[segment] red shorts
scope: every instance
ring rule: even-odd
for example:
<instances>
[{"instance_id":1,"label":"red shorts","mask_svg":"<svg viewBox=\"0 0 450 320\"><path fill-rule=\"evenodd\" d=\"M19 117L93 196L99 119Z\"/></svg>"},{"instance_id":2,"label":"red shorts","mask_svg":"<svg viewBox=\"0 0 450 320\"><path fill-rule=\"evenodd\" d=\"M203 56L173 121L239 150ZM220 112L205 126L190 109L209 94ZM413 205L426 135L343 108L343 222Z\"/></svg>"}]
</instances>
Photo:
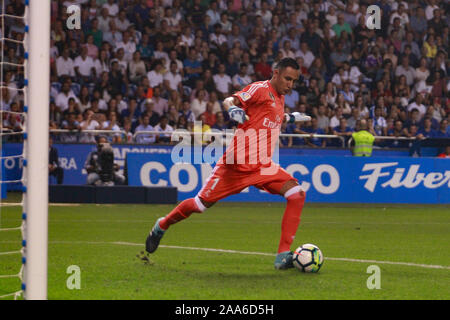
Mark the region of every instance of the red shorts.
<instances>
[{"instance_id":1,"label":"red shorts","mask_svg":"<svg viewBox=\"0 0 450 320\"><path fill-rule=\"evenodd\" d=\"M202 201L214 203L233 194L239 193L244 189L250 186L254 186L258 188L266 191L272 194L280 194L280 190L286 182L291 180L298 181L277 164L273 163L274 169L273 174L262 174L261 170L246 172L234 170L232 166L222 165L216 165L200 191L199 190L198 196Z\"/></svg>"}]
</instances>

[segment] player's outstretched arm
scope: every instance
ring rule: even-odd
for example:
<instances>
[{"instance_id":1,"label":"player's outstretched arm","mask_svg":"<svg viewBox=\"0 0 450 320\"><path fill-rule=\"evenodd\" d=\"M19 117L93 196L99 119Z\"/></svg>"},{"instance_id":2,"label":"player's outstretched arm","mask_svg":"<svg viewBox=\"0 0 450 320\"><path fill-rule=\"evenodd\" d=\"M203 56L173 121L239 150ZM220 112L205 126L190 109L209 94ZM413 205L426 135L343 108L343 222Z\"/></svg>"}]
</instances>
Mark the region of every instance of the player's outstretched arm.
<instances>
[{"instance_id":1,"label":"player's outstretched arm","mask_svg":"<svg viewBox=\"0 0 450 320\"><path fill-rule=\"evenodd\" d=\"M223 105L225 109L229 114L231 119L241 124L249 120L249 117L248 117L243 109L239 107L241 105L240 100L234 97L229 97L224 100L224 101Z\"/></svg>"},{"instance_id":2,"label":"player's outstretched arm","mask_svg":"<svg viewBox=\"0 0 450 320\"><path fill-rule=\"evenodd\" d=\"M296 112L292 112L294 113L285 113L285 121L289 123L302 122L310 121L311 119L312 118L304 113Z\"/></svg>"}]
</instances>

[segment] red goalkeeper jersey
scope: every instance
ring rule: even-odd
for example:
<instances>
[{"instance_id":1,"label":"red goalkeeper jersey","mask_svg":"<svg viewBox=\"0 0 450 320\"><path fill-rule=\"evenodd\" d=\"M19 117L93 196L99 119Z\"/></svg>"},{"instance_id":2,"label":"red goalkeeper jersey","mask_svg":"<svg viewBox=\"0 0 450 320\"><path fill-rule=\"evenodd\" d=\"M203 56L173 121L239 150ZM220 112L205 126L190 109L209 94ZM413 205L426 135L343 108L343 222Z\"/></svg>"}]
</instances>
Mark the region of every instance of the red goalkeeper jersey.
<instances>
[{"instance_id":1,"label":"red goalkeeper jersey","mask_svg":"<svg viewBox=\"0 0 450 320\"><path fill-rule=\"evenodd\" d=\"M228 147L219 163L228 165L239 171L253 171L261 168L270 166L272 156L280 131L284 116L284 96L277 93L275 89L271 86L270 80L252 83L233 95L241 102L241 108L245 111L249 118L249 120L239 125L233 138L232 142Z\"/></svg>"}]
</instances>

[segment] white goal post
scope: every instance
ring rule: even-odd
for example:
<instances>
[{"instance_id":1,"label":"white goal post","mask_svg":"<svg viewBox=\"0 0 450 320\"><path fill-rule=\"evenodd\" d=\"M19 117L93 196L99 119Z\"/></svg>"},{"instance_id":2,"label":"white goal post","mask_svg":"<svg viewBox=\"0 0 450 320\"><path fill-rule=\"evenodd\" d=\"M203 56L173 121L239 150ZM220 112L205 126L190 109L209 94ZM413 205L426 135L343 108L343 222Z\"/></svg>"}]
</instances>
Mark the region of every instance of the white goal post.
<instances>
[{"instance_id":1,"label":"white goal post","mask_svg":"<svg viewBox=\"0 0 450 320\"><path fill-rule=\"evenodd\" d=\"M26 248L25 252L24 295L27 300L47 299L48 219L48 183L49 131L50 56L50 33L51 15L50 0L28 0L29 7L28 46L28 100L24 103L28 105L27 118L27 136L24 143L26 163L25 169L25 184L24 211L26 215L25 232Z\"/></svg>"}]
</instances>

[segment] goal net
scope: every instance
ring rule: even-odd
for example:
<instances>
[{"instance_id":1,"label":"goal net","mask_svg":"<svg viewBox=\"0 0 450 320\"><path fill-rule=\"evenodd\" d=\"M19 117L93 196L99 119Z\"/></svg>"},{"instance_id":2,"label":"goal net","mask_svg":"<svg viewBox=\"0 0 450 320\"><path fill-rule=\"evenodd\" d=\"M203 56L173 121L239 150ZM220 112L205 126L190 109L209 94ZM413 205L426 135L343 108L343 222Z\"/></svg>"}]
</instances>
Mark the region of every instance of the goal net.
<instances>
[{"instance_id":1,"label":"goal net","mask_svg":"<svg viewBox=\"0 0 450 320\"><path fill-rule=\"evenodd\" d=\"M37 299L47 299L47 279L48 161L49 59L50 35L50 0L0 0L0 108L1 124L0 182L2 202L0 208L0 299L14 298ZM19 191L22 195L14 199L4 199L6 189Z\"/></svg>"}]
</instances>

